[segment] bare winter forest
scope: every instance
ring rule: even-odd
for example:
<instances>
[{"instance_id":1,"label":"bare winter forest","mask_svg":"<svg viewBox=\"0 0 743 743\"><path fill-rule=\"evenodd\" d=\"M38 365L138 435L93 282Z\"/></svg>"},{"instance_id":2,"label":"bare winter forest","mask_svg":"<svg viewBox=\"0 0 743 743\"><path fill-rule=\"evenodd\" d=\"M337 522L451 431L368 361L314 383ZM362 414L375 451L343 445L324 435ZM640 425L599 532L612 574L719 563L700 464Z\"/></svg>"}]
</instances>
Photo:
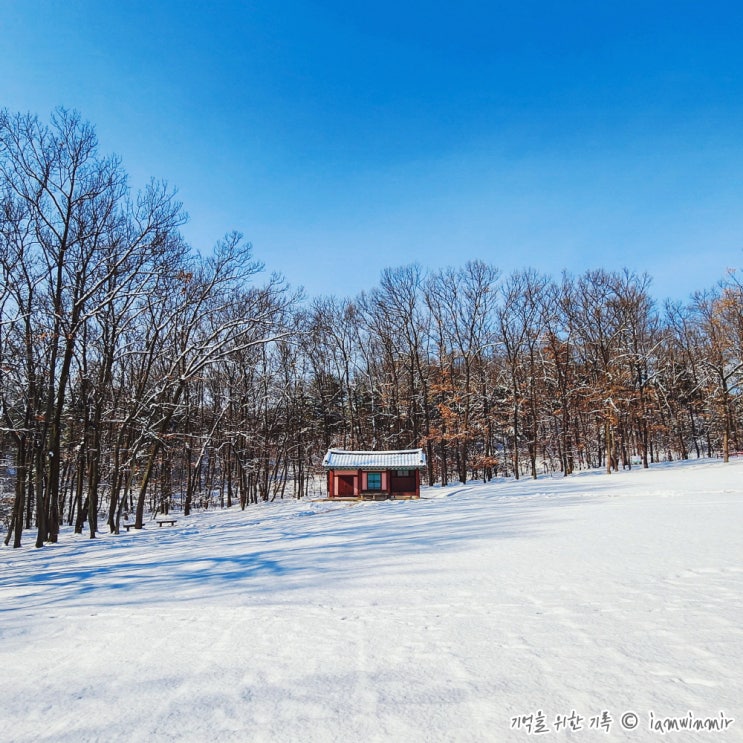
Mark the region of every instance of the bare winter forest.
<instances>
[{"instance_id":1,"label":"bare winter forest","mask_svg":"<svg viewBox=\"0 0 743 743\"><path fill-rule=\"evenodd\" d=\"M0 509L7 531L4 543L20 547L24 531L33 533L37 546L56 541L63 522L81 532L118 531L125 514L141 526L147 514L208 507L248 506L257 501L311 494L323 454L331 446L359 449L424 447L428 457L427 483L527 476L602 467L609 471L666 459L731 455L743 447L743 284L735 272L723 272L718 286L695 294L686 304L655 301L649 276L596 269L577 276L549 277L529 268L509 275L480 260L434 272L415 264L389 269L359 297L305 298L277 276L265 277L247 242L233 232L202 256L185 243L179 231L186 218L173 192L157 181L134 193L119 159L99 153L94 129L76 114L58 110L47 124L32 116L0 112Z\"/></svg>"}]
</instances>

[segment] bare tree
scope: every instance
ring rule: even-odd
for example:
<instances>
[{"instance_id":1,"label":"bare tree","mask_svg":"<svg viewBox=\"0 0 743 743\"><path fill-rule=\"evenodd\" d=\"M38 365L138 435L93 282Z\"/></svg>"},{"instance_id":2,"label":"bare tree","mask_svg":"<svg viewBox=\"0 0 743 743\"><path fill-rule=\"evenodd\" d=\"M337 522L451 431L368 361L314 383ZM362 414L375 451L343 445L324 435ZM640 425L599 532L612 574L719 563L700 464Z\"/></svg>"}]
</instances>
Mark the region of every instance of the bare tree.
<instances>
[{"instance_id":1,"label":"bare tree","mask_svg":"<svg viewBox=\"0 0 743 743\"><path fill-rule=\"evenodd\" d=\"M13 283L25 292L18 299L30 309L35 337L43 341L46 372L38 397L39 409L34 412L34 461L36 497L37 545L57 540L60 521L60 482L65 411L76 358L87 327L119 293L128 289L146 263L181 222L180 206L166 188L153 184L135 201L130 203L125 175L117 158L100 156L94 130L76 114L60 109L53 114L49 127L31 115L10 115L4 111L0 117L0 174L3 190L5 232L23 236L24 264L17 267L18 280ZM91 537L95 534L96 523L92 518Z\"/></svg>"},{"instance_id":2,"label":"bare tree","mask_svg":"<svg viewBox=\"0 0 743 743\"><path fill-rule=\"evenodd\" d=\"M700 338L705 366L708 372L708 393L721 421L721 448L724 461L729 462L731 439L737 436L736 416L734 412L736 399L735 393L743 379L743 358L740 347L741 309L740 293L729 287L723 291L699 292L694 295L691 307L696 322L701 332Z\"/></svg>"},{"instance_id":3,"label":"bare tree","mask_svg":"<svg viewBox=\"0 0 743 743\"><path fill-rule=\"evenodd\" d=\"M475 419L478 403L477 367L481 364L484 350L491 344L496 282L499 275L498 269L480 261L472 261L459 270L449 269L433 275L427 284L426 300L435 322L439 358L440 428L438 436L441 447L442 473L446 470L446 446L451 446L455 458L457 473L461 482L467 482L471 451L476 429L483 423Z\"/></svg>"},{"instance_id":4,"label":"bare tree","mask_svg":"<svg viewBox=\"0 0 743 743\"><path fill-rule=\"evenodd\" d=\"M545 295L547 281L531 269L513 273L502 286L502 298L498 312L498 341L502 348L507 369L512 415L511 423L513 440L512 450L514 475L518 480L520 470L519 451L522 429L525 435L532 477L537 478L537 443L539 412L538 378L542 365L539 360L543 330Z\"/></svg>"}]
</instances>

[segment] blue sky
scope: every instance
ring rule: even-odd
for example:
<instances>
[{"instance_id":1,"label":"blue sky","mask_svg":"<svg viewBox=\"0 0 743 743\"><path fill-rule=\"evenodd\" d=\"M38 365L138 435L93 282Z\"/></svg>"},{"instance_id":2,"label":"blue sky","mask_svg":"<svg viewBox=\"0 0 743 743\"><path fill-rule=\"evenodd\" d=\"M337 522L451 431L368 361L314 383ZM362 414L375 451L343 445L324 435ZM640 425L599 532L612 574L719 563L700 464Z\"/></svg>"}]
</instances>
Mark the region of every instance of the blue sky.
<instances>
[{"instance_id":1,"label":"blue sky","mask_svg":"<svg viewBox=\"0 0 743 743\"><path fill-rule=\"evenodd\" d=\"M103 151L119 153L135 187L155 176L177 187L190 219L183 233L203 253L228 230L239 230L253 243L256 257L313 296L327 292L351 296L376 284L381 269L416 262L434 269L479 258L508 271L529 266L554 276L599 267L645 271L653 276L655 297L683 299L693 290L708 288L743 261L743 7L734 2L604 0L491 2L306 0L185 2L0 0L0 107L47 116L56 105L74 108L95 125Z\"/></svg>"}]
</instances>

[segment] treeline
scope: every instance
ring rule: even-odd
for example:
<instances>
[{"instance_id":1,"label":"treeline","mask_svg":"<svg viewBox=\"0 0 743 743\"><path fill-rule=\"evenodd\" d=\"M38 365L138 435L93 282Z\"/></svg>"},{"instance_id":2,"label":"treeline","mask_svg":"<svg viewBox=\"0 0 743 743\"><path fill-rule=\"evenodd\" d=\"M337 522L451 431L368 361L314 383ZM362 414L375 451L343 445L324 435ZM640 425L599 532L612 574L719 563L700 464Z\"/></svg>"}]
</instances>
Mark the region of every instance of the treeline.
<instances>
[{"instance_id":1,"label":"treeline","mask_svg":"<svg viewBox=\"0 0 743 743\"><path fill-rule=\"evenodd\" d=\"M101 156L93 129L75 114L59 110L46 125L33 116L0 113L0 442L7 544L21 545L23 531L35 529L37 546L56 541L63 522L93 536L104 527L117 533L125 516L141 527L147 514L200 507L241 505L310 493L326 448L426 448L429 483L556 472L603 466L608 471L663 459L723 455L741 449L741 375L743 371L743 287L732 273L716 289L695 295L689 304L655 305L647 276L597 270L557 280L527 269L507 276L482 261L431 273L416 265L384 270L378 285L355 299L327 297L307 302L275 276L260 281L261 267L239 235L230 234L205 258L186 246L179 232L185 217L172 191L155 181L134 195L118 158Z\"/></svg>"},{"instance_id":2,"label":"treeline","mask_svg":"<svg viewBox=\"0 0 743 743\"><path fill-rule=\"evenodd\" d=\"M667 303L660 311L649 294L650 278L627 272L589 271L579 277L563 276L559 282L529 269L502 276L496 268L476 260L461 268L427 273L417 266L384 270L378 287L352 301L331 299L314 302L308 312L304 336L318 360L311 370L327 425L325 442L356 448L424 446L428 456L428 482L529 475L560 472L567 476L577 469L605 467L607 472L674 458L728 456L741 448L741 384L743 372L743 288L732 273L717 290L696 294L688 305Z\"/></svg>"}]
</instances>

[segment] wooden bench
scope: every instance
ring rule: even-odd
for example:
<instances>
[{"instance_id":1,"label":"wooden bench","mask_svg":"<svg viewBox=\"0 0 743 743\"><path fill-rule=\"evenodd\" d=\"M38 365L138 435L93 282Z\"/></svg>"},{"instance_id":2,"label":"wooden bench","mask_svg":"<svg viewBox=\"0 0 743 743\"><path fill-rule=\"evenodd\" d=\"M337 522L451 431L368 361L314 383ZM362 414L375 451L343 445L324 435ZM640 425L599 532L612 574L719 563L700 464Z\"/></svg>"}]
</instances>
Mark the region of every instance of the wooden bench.
<instances>
[{"instance_id":1,"label":"wooden bench","mask_svg":"<svg viewBox=\"0 0 743 743\"><path fill-rule=\"evenodd\" d=\"M157 522L159 527L162 527L164 524L175 525L175 524L177 520L175 519L158 519Z\"/></svg>"},{"instance_id":2,"label":"wooden bench","mask_svg":"<svg viewBox=\"0 0 743 743\"><path fill-rule=\"evenodd\" d=\"M127 532L132 528L135 528L135 523L124 523L123 525Z\"/></svg>"}]
</instances>

